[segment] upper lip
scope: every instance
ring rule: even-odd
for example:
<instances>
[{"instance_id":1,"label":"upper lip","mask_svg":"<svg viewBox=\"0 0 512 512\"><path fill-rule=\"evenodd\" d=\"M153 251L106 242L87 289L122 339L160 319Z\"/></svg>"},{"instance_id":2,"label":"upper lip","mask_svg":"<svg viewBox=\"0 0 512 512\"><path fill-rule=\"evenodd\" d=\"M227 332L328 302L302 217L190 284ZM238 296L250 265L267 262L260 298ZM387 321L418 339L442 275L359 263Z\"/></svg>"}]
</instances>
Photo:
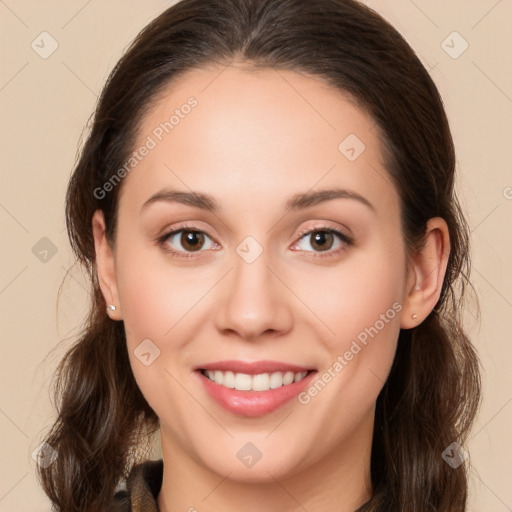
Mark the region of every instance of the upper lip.
<instances>
[{"instance_id":1,"label":"upper lip","mask_svg":"<svg viewBox=\"0 0 512 512\"><path fill-rule=\"evenodd\" d=\"M231 371L234 373L242 373L252 375L265 373L284 372L290 371L296 373L313 370L312 368L276 361L262 360L253 362L238 360L225 360L202 364L196 367L195 370L208 370Z\"/></svg>"}]
</instances>

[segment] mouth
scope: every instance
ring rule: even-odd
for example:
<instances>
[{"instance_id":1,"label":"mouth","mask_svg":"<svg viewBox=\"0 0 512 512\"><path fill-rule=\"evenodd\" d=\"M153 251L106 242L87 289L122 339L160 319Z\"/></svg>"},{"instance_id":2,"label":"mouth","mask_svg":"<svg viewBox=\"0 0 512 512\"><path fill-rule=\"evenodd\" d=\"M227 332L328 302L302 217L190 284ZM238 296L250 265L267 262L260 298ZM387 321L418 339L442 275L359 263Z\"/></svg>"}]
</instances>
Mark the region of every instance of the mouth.
<instances>
[{"instance_id":1,"label":"mouth","mask_svg":"<svg viewBox=\"0 0 512 512\"><path fill-rule=\"evenodd\" d=\"M294 365L268 361L249 363L241 361L226 361L206 364L196 368L194 373L198 376L207 393L214 402L229 412L239 416L252 417L261 416L271 413L289 402L301 392L312 380L318 370Z\"/></svg>"},{"instance_id":2,"label":"mouth","mask_svg":"<svg viewBox=\"0 0 512 512\"><path fill-rule=\"evenodd\" d=\"M212 382L230 389L234 389L240 391L253 391L257 392L268 391L271 389L277 389L284 386L288 386L294 383L302 381L312 370L299 372L295 373L291 371L284 372L260 373L253 375L242 373L235 373L232 371L211 370L201 369L200 372Z\"/></svg>"}]
</instances>

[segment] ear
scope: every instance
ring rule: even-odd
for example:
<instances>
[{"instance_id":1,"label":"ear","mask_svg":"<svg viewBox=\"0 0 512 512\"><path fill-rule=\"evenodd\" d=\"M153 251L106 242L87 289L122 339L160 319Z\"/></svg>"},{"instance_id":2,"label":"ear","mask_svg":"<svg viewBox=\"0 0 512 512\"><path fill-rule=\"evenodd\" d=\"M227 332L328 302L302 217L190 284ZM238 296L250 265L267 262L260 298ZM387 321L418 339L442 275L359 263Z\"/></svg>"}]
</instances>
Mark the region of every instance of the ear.
<instances>
[{"instance_id":1,"label":"ear","mask_svg":"<svg viewBox=\"0 0 512 512\"><path fill-rule=\"evenodd\" d=\"M446 271L450 250L449 230L445 220L439 217L434 217L427 222L425 236L425 243L417 252L413 258L412 266L409 270L406 293L403 303L401 322L401 329L409 329L417 326L429 315L436 305L440 296Z\"/></svg>"},{"instance_id":2,"label":"ear","mask_svg":"<svg viewBox=\"0 0 512 512\"><path fill-rule=\"evenodd\" d=\"M122 320L122 314L117 285L116 270L116 265L114 252L106 236L104 214L102 210L96 210L92 218L92 227L94 240L97 272L100 286L103 296L107 305L114 305L116 308L113 312L107 308L107 314L114 320Z\"/></svg>"}]
</instances>

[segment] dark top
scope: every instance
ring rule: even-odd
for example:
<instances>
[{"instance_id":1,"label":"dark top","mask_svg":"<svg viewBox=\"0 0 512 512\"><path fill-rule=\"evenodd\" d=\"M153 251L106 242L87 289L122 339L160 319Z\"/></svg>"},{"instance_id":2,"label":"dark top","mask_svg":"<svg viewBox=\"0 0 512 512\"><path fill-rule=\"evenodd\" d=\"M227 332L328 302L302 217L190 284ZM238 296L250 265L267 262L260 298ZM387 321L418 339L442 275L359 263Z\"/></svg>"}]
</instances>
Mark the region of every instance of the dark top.
<instances>
[{"instance_id":1,"label":"dark top","mask_svg":"<svg viewBox=\"0 0 512 512\"><path fill-rule=\"evenodd\" d=\"M113 499L112 512L159 512L157 498L162 484L163 472L163 460L147 461L134 466L129 475L126 482L126 489L117 492Z\"/></svg>"}]
</instances>

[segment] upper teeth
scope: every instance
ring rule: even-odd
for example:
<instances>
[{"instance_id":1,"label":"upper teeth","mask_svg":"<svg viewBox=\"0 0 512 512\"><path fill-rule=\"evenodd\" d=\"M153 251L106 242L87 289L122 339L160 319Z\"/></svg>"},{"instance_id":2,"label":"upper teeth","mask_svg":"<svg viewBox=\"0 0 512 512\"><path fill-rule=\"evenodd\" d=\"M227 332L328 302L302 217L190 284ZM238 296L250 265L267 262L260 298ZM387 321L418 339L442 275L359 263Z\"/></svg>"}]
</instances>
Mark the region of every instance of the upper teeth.
<instances>
[{"instance_id":1,"label":"upper teeth","mask_svg":"<svg viewBox=\"0 0 512 512\"><path fill-rule=\"evenodd\" d=\"M266 391L270 389L274 389L300 381L307 375L307 371L295 373L290 371L284 373L282 372L266 373L251 375L240 373L235 373L231 371L215 371L205 370L204 373L209 379L218 384L238 390Z\"/></svg>"}]
</instances>

